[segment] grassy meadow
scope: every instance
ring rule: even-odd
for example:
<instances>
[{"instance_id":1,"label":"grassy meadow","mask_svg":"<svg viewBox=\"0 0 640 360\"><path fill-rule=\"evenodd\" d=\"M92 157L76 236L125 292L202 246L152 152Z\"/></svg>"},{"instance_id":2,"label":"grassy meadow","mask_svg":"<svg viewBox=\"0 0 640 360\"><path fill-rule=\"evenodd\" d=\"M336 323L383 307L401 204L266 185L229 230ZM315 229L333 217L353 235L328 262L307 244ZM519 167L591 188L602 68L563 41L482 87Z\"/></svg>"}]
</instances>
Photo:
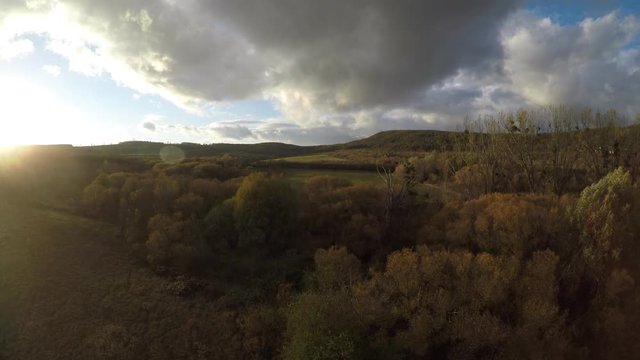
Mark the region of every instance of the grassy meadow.
<instances>
[{"instance_id":1,"label":"grassy meadow","mask_svg":"<svg viewBox=\"0 0 640 360\"><path fill-rule=\"evenodd\" d=\"M371 171L343 170L313 169L284 169L281 170L284 177L295 187L301 187L308 180L313 177L320 176L330 176L346 180L356 184L364 184L377 186L382 182L377 172Z\"/></svg>"}]
</instances>

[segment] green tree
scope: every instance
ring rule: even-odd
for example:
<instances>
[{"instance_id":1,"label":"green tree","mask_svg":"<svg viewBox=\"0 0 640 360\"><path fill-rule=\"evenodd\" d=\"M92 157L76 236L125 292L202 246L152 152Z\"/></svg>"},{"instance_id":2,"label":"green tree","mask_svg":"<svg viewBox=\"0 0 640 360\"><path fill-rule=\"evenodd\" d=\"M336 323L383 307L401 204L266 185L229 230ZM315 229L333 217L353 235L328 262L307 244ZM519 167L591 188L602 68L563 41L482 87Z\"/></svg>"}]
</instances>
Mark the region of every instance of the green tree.
<instances>
[{"instance_id":1,"label":"green tree","mask_svg":"<svg viewBox=\"0 0 640 360\"><path fill-rule=\"evenodd\" d=\"M84 188L82 195L82 203L86 213L92 216L96 216L109 221L113 221L117 220L120 197L120 188L119 184L111 184L109 180L110 177L105 174L100 174L88 186Z\"/></svg>"},{"instance_id":2,"label":"green tree","mask_svg":"<svg viewBox=\"0 0 640 360\"><path fill-rule=\"evenodd\" d=\"M605 272L626 256L626 265L635 263L636 238L638 234L639 202L638 189L633 187L629 173L619 168L604 177L596 183L584 189L575 207L574 218L581 230L582 257L588 267L592 269L596 277L606 276Z\"/></svg>"},{"instance_id":3,"label":"green tree","mask_svg":"<svg viewBox=\"0 0 640 360\"><path fill-rule=\"evenodd\" d=\"M285 360L308 360L361 359L367 358L367 343L364 331L350 305L350 300L347 294L321 293L310 293L301 294L289 307L287 313L287 321L286 340L283 353Z\"/></svg>"},{"instance_id":4,"label":"green tree","mask_svg":"<svg viewBox=\"0 0 640 360\"><path fill-rule=\"evenodd\" d=\"M235 204L234 215L236 227L238 231L240 245L264 244L270 247L278 247L284 244L292 229L297 213L296 204L297 206L296 196L292 188L285 180L262 173L253 173L245 178L235 196Z\"/></svg>"},{"instance_id":5,"label":"green tree","mask_svg":"<svg viewBox=\"0 0 640 360\"><path fill-rule=\"evenodd\" d=\"M631 184L631 175L620 167L604 177L596 183L584 189L573 211L573 218L580 230L580 250L567 270L564 298L571 299L569 311L577 324L578 336L586 341L590 349L592 358L609 358L632 359L640 350L640 345L632 339L640 330L640 296L636 284L636 279L640 274L640 267L637 262L638 250L637 238L640 233L637 221L640 217L640 196L638 187Z\"/></svg>"},{"instance_id":6,"label":"green tree","mask_svg":"<svg viewBox=\"0 0 640 360\"><path fill-rule=\"evenodd\" d=\"M235 249L238 245L238 232L235 225L234 218L235 203L234 199L227 199L227 200L213 207L205 218L204 223L207 240L211 249L217 249L224 244L230 249Z\"/></svg>"}]
</instances>

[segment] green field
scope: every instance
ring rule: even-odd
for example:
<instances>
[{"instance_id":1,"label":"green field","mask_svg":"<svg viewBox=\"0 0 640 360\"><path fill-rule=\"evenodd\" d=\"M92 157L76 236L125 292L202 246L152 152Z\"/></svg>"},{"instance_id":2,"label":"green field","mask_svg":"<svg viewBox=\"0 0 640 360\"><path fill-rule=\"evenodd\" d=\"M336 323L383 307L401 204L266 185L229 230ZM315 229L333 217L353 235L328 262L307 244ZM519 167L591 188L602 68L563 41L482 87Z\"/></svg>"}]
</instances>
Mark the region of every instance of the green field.
<instances>
[{"instance_id":1,"label":"green field","mask_svg":"<svg viewBox=\"0 0 640 360\"><path fill-rule=\"evenodd\" d=\"M293 163L342 163L349 162L349 160L329 155L330 154L315 154L317 155L298 156L282 158L273 160L273 161Z\"/></svg>"},{"instance_id":2,"label":"green field","mask_svg":"<svg viewBox=\"0 0 640 360\"><path fill-rule=\"evenodd\" d=\"M301 186L310 178L316 176L332 176L348 180L356 184L380 185L382 182L379 176L376 172L369 171L347 170L313 169L285 169L281 171L285 177L290 180L294 186Z\"/></svg>"}]
</instances>

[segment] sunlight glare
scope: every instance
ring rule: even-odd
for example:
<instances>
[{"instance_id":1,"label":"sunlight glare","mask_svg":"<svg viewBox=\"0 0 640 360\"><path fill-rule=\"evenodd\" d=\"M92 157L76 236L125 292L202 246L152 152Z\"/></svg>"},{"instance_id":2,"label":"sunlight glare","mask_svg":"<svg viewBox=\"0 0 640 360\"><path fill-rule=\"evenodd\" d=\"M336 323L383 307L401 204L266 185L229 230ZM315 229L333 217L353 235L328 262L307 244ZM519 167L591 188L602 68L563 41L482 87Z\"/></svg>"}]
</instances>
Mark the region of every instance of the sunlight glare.
<instances>
[{"instance_id":1,"label":"sunlight glare","mask_svg":"<svg viewBox=\"0 0 640 360\"><path fill-rule=\"evenodd\" d=\"M19 79L0 75L0 98L3 104L0 108L0 147L5 149L20 145L39 144L70 143L78 139L77 127L82 121L83 116L76 110L61 103L47 88Z\"/></svg>"}]
</instances>

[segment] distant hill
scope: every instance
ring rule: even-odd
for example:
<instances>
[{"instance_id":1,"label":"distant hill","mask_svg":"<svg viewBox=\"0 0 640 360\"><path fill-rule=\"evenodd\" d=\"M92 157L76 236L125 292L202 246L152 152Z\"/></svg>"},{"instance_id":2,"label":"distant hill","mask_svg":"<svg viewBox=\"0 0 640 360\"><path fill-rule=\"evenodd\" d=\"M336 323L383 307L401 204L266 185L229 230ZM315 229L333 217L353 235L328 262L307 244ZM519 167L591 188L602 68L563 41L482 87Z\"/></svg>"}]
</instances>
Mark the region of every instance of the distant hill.
<instances>
[{"instance_id":1,"label":"distant hill","mask_svg":"<svg viewBox=\"0 0 640 360\"><path fill-rule=\"evenodd\" d=\"M341 144L313 146L302 146L273 142L253 144L209 144L205 145L192 143L170 144L154 142L130 141L112 145L92 146L86 146L73 148L76 154L93 155L104 157L139 157L153 159L157 159L161 150L168 146L176 146L182 150L187 158L214 156L228 154L254 160L269 160L293 157L300 157L355 150L370 151L385 151L398 153L413 152L424 152L436 150L452 150L455 137L461 134L457 132L430 130L392 130L378 133L369 137ZM62 152L69 151L71 146L58 145L37 147L40 152L44 150ZM620 129L619 136L625 137L628 132L640 126L636 125ZM542 136L540 140L544 141L547 136Z\"/></svg>"},{"instance_id":2,"label":"distant hill","mask_svg":"<svg viewBox=\"0 0 640 360\"><path fill-rule=\"evenodd\" d=\"M76 154L87 155L95 155L103 157L127 157L158 158L160 151L167 146L176 146L182 150L187 158L199 157L216 156L227 154L261 160L313 155L340 150L351 150L360 149L377 150L381 149L400 152L409 151L426 151L442 149L450 145L453 132L425 130L394 130L381 132L369 137L341 144L310 146L303 146L274 142L270 142L254 144L230 144L226 143L212 144L201 144L191 143L169 144L157 142L137 141L130 141L109 145L85 146L72 147L71 145L51 145L29 146L32 151L58 152L67 153L71 151Z\"/></svg>"},{"instance_id":3,"label":"distant hill","mask_svg":"<svg viewBox=\"0 0 640 360\"><path fill-rule=\"evenodd\" d=\"M294 156L301 156L311 154L317 152L317 147L307 147L281 143L239 144L212 144L206 145L191 143L169 144L154 142L130 141L112 145L93 146L79 147L78 150L85 154L90 154L106 156L119 156L142 157L157 158L161 150L168 146L176 146L182 150L187 158L214 156L229 154L257 159L267 159Z\"/></svg>"},{"instance_id":4,"label":"distant hill","mask_svg":"<svg viewBox=\"0 0 640 360\"><path fill-rule=\"evenodd\" d=\"M172 145L180 147L189 157L202 156L212 156L224 154L234 154L258 156L266 158L273 158L310 155L330 151L345 149L372 149L381 148L402 151L426 151L438 149L449 144L454 132L427 130L392 130L378 133L369 137L341 144L310 146L303 146L274 142L270 142L254 144L230 144L226 143L210 144L183 143L179 144L168 144L156 142L136 141L129 141L111 145L85 146L76 148L87 153L96 153L125 156L156 156L163 147Z\"/></svg>"},{"instance_id":5,"label":"distant hill","mask_svg":"<svg viewBox=\"0 0 640 360\"><path fill-rule=\"evenodd\" d=\"M450 148L455 132L428 130L392 130L390 131L384 131L363 139L357 140L343 144L328 146L331 150L352 149L379 149L397 151L429 151Z\"/></svg>"}]
</instances>

